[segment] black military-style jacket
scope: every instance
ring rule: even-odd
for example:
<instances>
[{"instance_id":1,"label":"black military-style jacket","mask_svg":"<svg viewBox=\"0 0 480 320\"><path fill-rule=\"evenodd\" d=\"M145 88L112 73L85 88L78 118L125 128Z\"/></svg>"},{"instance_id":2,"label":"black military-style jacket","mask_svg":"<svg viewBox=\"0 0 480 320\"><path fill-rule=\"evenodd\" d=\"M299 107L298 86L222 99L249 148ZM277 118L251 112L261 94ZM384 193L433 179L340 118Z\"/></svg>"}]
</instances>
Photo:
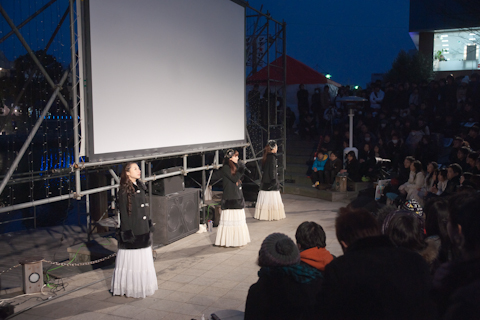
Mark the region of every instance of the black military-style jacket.
<instances>
[{"instance_id":1,"label":"black military-style jacket","mask_svg":"<svg viewBox=\"0 0 480 320\"><path fill-rule=\"evenodd\" d=\"M278 163L276 154L272 153L268 153L266 161L263 165L263 174L261 182L261 190L266 191L275 191L279 190L278 177Z\"/></svg>"},{"instance_id":2,"label":"black military-style jacket","mask_svg":"<svg viewBox=\"0 0 480 320\"><path fill-rule=\"evenodd\" d=\"M146 200L145 186L141 181L137 181L137 185L134 184L135 192L131 197L131 215L128 215L127 206L127 197L126 190L120 190L118 196L118 206L120 214L120 233L118 239L118 245L120 249L137 249L149 247L151 244L150 230L151 224L149 209L149 204Z\"/></svg>"},{"instance_id":3,"label":"black military-style jacket","mask_svg":"<svg viewBox=\"0 0 480 320\"><path fill-rule=\"evenodd\" d=\"M223 182L223 193L221 205L221 210L230 209L243 209L245 205L242 189L242 183L241 178L243 175L245 168L244 166L235 164L237 167L236 175L232 175L229 165L225 164L222 168Z\"/></svg>"}]
</instances>

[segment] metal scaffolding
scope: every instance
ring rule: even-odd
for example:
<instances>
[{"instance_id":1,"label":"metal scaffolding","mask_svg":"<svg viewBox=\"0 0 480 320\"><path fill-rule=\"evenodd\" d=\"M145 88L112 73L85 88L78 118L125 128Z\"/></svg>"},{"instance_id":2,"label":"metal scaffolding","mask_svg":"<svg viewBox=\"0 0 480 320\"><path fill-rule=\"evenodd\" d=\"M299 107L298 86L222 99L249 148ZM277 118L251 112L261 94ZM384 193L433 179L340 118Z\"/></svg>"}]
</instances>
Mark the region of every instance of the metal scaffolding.
<instances>
[{"instance_id":1,"label":"metal scaffolding","mask_svg":"<svg viewBox=\"0 0 480 320\"><path fill-rule=\"evenodd\" d=\"M84 162L82 136L85 126L84 120L80 117L85 97L84 86L79 80L85 65L85 52L79 40L83 31L79 22L82 18L82 10L81 2L73 0L45 0L45 5L16 25L0 1L0 12L8 25L13 30L0 39L0 44L15 34L35 67L29 70L27 79L12 102L12 107L1 125L0 131L9 125L14 116L15 108L25 100L30 86L41 77L46 83L45 92L50 92L50 99L38 107L39 111L35 117L36 107L25 108L24 113L33 114L31 118L24 121L27 138L17 130L3 136L7 149L1 156L0 197L0 225L18 221L33 220L33 226L37 227L37 217L35 207L65 200L74 201L87 198L85 211L89 213L88 202L89 195L118 189L119 183L117 173L120 164L132 161L141 162L143 179L146 183L176 175L185 175L201 171L201 182L196 182L205 195L208 170L210 182L213 171L221 166L220 153L224 150L218 148L206 149L196 153L172 153L153 156L96 162ZM261 67L273 68L270 62L281 56L286 57L285 24L272 19L269 13L263 13L244 3L246 7L247 65L247 76L251 75ZM231 146L240 149L243 159L247 162L255 162L258 168L263 148L269 139L275 139L279 146L279 154L283 155L280 181L283 181L285 162L285 138L285 98L280 105L272 102L278 99L277 94L286 97L285 75L284 80L271 86L275 89L275 95L266 94L265 102L268 107L267 118L263 123L251 123L247 126L246 135L247 143ZM57 26L49 36L49 40L40 53L37 48L33 49L21 31L51 9L52 5L57 5L56 20L51 22ZM68 50L71 60L68 67L59 78L55 79L49 73L46 63L47 52L53 43L57 41L62 28L69 23L69 40L57 45ZM156 175L152 170L156 163L167 159L176 159L184 163L179 171ZM90 173L101 173L111 176L107 184L93 188L89 187L86 181ZM48 149L52 128L59 136L53 152ZM22 219L9 214L33 207L33 216L22 214ZM14 195L29 187L29 195L19 200ZM66 140L60 140L59 126L69 126L65 131ZM200 155L201 163L189 163L189 159L197 159ZM57 181L58 188L53 190L51 181ZM45 192L44 196L35 195L35 190ZM56 116L52 112L52 105L57 107ZM18 150L19 140L23 147ZM259 38L268 39L262 43ZM263 51L259 53L259 44ZM27 125L35 119L34 124ZM44 29L42 37L47 33Z\"/></svg>"}]
</instances>

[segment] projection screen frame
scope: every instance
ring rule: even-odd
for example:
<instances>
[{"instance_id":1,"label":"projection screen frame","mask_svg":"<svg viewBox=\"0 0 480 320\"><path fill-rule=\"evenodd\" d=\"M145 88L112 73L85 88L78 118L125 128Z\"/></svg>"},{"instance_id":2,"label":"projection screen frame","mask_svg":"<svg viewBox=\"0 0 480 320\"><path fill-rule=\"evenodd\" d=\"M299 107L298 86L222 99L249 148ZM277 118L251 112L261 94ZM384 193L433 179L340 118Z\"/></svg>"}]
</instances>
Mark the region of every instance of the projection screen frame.
<instances>
[{"instance_id":1,"label":"projection screen frame","mask_svg":"<svg viewBox=\"0 0 480 320\"><path fill-rule=\"evenodd\" d=\"M243 120L244 136L242 140L222 141L178 146L164 147L127 151L98 154L94 154L93 119L93 107L92 84L92 68L90 22L90 0L84 0L82 13L84 26L83 24L84 66L84 72L83 79L79 80L85 84L84 96L85 110L84 119L81 120L85 122L85 132L82 132L82 139L85 143L85 153L86 151L85 163L98 164L109 162L119 162L131 159L152 159L156 158L169 157L173 154L196 154L213 150L223 150L248 144L246 135L247 131L246 126L247 122L246 113L246 82L243 83ZM244 29L243 27L244 39L246 34L246 10L249 6L248 3L242 0L224 0L235 3L243 8L243 15ZM246 65L247 57L245 42L243 44L244 67ZM246 79L246 68L243 68L243 79Z\"/></svg>"}]
</instances>

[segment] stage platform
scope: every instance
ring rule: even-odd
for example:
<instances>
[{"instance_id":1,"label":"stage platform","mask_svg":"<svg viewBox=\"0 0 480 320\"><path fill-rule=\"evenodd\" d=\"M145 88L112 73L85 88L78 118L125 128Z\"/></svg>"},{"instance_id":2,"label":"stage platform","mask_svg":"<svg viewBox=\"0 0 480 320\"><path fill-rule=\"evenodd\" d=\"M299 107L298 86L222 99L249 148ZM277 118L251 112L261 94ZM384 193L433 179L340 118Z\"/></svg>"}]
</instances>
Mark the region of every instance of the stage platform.
<instances>
[{"instance_id":1,"label":"stage platform","mask_svg":"<svg viewBox=\"0 0 480 320\"><path fill-rule=\"evenodd\" d=\"M142 299L136 299L114 296L109 293L113 265L107 266L94 270L80 269L85 267L66 267L58 269L55 275L62 279L65 288L57 292L57 297L47 298L52 295L48 289L43 295L20 296L8 302L15 304L15 312L25 311L12 318L16 320L25 319L35 320L47 319L201 319L203 313L208 320L211 313L216 313L222 319L243 319L243 313L249 287L257 281L259 268L256 263L260 246L265 237L274 232L285 233L293 239L298 225L305 221L314 221L323 226L327 236L327 249L336 256L342 255L341 249L336 239L334 227L334 221L338 208L345 206L347 202L334 202L288 194L282 194L287 218L280 221L260 221L253 219L254 208L246 208L247 220L252 243L240 248L222 248L213 246L216 235L216 228L210 233L194 234L166 246L156 249L155 267L157 274L159 289L153 296ZM80 228L68 226L18 233L1 235L0 248L1 252L0 271L17 264L20 259L34 253L56 261L68 260L67 248L86 241L86 233ZM17 268L2 277L2 299L18 295L21 288L21 269ZM9 288L7 296L4 288Z\"/></svg>"}]
</instances>

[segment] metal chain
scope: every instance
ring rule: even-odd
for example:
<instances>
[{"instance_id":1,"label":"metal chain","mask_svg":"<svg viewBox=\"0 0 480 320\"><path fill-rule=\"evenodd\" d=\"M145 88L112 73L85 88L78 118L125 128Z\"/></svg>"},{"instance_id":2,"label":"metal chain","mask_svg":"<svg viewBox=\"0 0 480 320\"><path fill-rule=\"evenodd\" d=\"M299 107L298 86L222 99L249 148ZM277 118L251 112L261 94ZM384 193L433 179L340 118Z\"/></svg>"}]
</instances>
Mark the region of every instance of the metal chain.
<instances>
[{"instance_id":1,"label":"metal chain","mask_svg":"<svg viewBox=\"0 0 480 320\"><path fill-rule=\"evenodd\" d=\"M10 268L1 272L0 271L0 276L3 274L8 272L14 269L15 268L19 267L21 264L16 264L18 265L13 266Z\"/></svg>"},{"instance_id":2,"label":"metal chain","mask_svg":"<svg viewBox=\"0 0 480 320\"><path fill-rule=\"evenodd\" d=\"M67 266L74 267L81 266L92 265L97 263L102 262L116 256L117 254L118 253L114 253L110 255L103 258L102 258L92 261L80 263L71 263L65 262L63 263L50 261L43 259L40 261L51 264L59 266Z\"/></svg>"}]
</instances>

